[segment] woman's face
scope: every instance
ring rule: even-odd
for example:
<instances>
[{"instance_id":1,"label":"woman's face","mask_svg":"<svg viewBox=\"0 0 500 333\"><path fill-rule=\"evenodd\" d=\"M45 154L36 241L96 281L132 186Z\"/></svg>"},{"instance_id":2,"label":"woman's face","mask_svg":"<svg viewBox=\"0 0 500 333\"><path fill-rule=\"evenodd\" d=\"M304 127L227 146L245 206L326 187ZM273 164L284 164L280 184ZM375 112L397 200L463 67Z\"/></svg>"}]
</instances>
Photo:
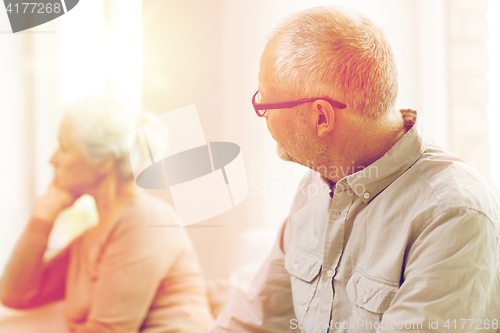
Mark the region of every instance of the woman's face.
<instances>
[{"instance_id":1,"label":"woman's face","mask_svg":"<svg viewBox=\"0 0 500 333\"><path fill-rule=\"evenodd\" d=\"M89 163L82 154L71 133L71 127L63 122L60 129L59 136L59 146L49 162L54 166L55 172L54 181L56 186L71 193L76 196L79 196L89 192L98 185L103 176L99 171L99 167Z\"/></svg>"}]
</instances>

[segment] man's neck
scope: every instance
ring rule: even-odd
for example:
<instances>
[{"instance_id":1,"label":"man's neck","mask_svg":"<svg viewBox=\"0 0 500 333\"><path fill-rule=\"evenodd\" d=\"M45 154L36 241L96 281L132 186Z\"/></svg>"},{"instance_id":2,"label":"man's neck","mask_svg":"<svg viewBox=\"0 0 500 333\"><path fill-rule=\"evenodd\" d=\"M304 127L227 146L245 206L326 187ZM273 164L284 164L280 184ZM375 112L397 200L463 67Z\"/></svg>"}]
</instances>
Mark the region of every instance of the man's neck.
<instances>
[{"instance_id":1,"label":"man's neck","mask_svg":"<svg viewBox=\"0 0 500 333\"><path fill-rule=\"evenodd\" d=\"M320 166L315 166L313 169L318 172L324 177L335 183L341 179L349 175L362 170L372 164L383 156L405 135L408 130L402 123L395 126L374 132L365 132L360 135L354 135L348 140L345 140L350 143L343 146L339 155L340 157L330 162Z\"/></svg>"}]
</instances>

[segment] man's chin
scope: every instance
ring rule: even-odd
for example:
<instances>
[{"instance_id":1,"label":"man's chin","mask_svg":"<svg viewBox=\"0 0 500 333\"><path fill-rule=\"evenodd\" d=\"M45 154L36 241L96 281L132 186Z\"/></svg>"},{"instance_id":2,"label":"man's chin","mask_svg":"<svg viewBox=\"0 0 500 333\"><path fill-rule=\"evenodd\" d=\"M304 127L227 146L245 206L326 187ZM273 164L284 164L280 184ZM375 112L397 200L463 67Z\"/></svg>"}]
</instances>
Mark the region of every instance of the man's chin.
<instances>
[{"instance_id":1,"label":"man's chin","mask_svg":"<svg viewBox=\"0 0 500 333\"><path fill-rule=\"evenodd\" d=\"M312 169L315 170L312 166L314 166L316 162L306 159L302 159L294 157L287 150L282 147L278 145L277 148L277 154L279 158L285 161L290 162L296 163L301 165Z\"/></svg>"},{"instance_id":2,"label":"man's chin","mask_svg":"<svg viewBox=\"0 0 500 333\"><path fill-rule=\"evenodd\" d=\"M276 151L279 158L285 161L296 162L294 158L282 147L279 145L278 144Z\"/></svg>"}]
</instances>

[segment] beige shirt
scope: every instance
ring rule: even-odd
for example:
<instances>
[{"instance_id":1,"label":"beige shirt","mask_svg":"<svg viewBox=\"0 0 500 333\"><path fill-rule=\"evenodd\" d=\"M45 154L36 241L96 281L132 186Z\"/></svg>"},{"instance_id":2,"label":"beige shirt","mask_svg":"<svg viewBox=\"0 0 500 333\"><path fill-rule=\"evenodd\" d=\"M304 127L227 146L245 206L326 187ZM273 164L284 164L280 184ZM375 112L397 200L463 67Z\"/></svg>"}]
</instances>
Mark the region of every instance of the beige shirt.
<instances>
[{"instance_id":1,"label":"beige shirt","mask_svg":"<svg viewBox=\"0 0 500 333\"><path fill-rule=\"evenodd\" d=\"M368 167L341 179L336 185L333 198L328 195L329 189L318 173L310 171L301 182L290 212L279 233L275 246L248 289L237 291L217 320L213 332L399 332L494 332L500 329L499 242L499 204L477 171L462 160L439 147L426 137L422 123L413 111L405 111L405 126L411 128L401 140L381 158Z\"/></svg>"}]
</instances>

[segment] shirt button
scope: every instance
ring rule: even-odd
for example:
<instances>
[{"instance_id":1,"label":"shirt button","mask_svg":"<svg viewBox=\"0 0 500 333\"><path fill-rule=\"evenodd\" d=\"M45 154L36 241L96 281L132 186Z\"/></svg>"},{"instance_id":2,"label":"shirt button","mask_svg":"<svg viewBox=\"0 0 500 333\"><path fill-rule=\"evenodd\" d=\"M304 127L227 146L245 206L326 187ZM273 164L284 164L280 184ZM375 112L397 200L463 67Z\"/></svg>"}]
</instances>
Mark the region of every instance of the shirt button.
<instances>
[{"instance_id":1,"label":"shirt button","mask_svg":"<svg viewBox=\"0 0 500 333\"><path fill-rule=\"evenodd\" d=\"M354 276L354 279L357 284L359 281L359 277L356 273Z\"/></svg>"},{"instance_id":2,"label":"shirt button","mask_svg":"<svg viewBox=\"0 0 500 333\"><path fill-rule=\"evenodd\" d=\"M298 263L294 263L292 269L293 267L293 271L294 270L298 269L299 266Z\"/></svg>"},{"instance_id":3,"label":"shirt button","mask_svg":"<svg viewBox=\"0 0 500 333\"><path fill-rule=\"evenodd\" d=\"M365 192L363 196L365 199L369 199L370 198L370 194L367 192Z\"/></svg>"},{"instance_id":4,"label":"shirt button","mask_svg":"<svg viewBox=\"0 0 500 333\"><path fill-rule=\"evenodd\" d=\"M332 270L328 270L327 273L327 277L330 278L333 276L333 271Z\"/></svg>"},{"instance_id":5,"label":"shirt button","mask_svg":"<svg viewBox=\"0 0 500 333\"><path fill-rule=\"evenodd\" d=\"M367 302L367 297L364 293L362 297L362 302L365 303Z\"/></svg>"}]
</instances>

